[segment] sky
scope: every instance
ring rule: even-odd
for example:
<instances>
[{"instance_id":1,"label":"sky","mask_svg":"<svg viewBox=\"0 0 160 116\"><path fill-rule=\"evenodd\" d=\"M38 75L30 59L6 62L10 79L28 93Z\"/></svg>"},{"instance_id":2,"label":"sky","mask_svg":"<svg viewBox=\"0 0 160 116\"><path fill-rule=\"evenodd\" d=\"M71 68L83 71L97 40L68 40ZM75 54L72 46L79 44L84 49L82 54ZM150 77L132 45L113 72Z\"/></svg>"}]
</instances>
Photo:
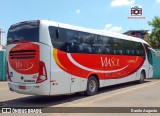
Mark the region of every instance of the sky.
<instances>
[{"instance_id":1,"label":"sky","mask_svg":"<svg viewBox=\"0 0 160 116\"><path fill-rule=\"evenodd\" d=\"M148 21L151 21L155 16L159 16L160 18L160 0L0 0L0 28L2 28L5 33L3 33L3 39L2 43L5 44L6 42L7 32L9 27L13 24L19 22L30 20L51 20L59 22L78 26L83 27L96 29L101 30L106 30L114 32L121 33L125 32L129 30L152 30L152 27L148 25ZM142 16L140 17L145 17L145 19L128 19L128 17L131 17L131 6L142 6Z\"/></svg>"}]
</instances>

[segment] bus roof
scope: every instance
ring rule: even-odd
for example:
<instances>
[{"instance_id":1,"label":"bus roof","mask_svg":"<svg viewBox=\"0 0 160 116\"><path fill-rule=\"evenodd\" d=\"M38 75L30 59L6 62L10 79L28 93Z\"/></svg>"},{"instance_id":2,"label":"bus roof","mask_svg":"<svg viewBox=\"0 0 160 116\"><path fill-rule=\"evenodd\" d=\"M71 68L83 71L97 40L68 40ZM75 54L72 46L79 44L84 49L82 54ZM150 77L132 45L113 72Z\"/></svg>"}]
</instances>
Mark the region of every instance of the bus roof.
<instances>
[{"instance_id":1,"label":"bus roof","mask_svg":"<svg viewBox=\"0 0 160 116\"><path fill-rule=\"evenodd\" d=\"M144 43L148 45L149 45L147 42L142 39L126 35L119 33L112 32L105 30L99 30L87 28L76 26L71 25L57 22L53 21L46 20L42 20L39 22L44 23L48 26L56 26L58 25L59 27L68 29L80 31L85 32L96 34L100 35L107 36L111 37L116 38L127 40L139 42Z\"/></svg>"}]
</instances>

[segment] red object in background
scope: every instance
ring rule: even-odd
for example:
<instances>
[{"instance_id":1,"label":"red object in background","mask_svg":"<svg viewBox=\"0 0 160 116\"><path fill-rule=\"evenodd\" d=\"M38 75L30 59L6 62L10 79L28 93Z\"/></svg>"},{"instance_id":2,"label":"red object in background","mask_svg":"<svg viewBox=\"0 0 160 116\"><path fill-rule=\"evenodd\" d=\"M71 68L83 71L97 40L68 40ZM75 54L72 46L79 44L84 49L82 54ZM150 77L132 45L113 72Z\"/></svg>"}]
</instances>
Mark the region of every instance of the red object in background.
<instances>
[{"instance_id":1,"label":"red object in background","mask_svg":"<svg viewBox=\"0 0 160 116\"><path fill-rule=\"evenodd\" d=\"M134 36L137 37L138 37L138 33L135 33Z\"/></svg>"}]
</instances>

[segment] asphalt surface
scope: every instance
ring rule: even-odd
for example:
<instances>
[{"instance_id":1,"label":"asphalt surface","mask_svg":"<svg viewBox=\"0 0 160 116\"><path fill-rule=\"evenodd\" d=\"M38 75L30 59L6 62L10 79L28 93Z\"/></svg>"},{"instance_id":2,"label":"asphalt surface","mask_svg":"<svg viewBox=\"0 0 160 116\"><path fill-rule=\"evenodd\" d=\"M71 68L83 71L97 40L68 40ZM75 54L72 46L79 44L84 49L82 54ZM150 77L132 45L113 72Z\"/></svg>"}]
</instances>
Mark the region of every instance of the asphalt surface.
<instances>
[{"instance_id":1,"label":"asphalt surface","mask_svg":"<svg viewBox=\"0 0 160 116\"><path fill-rule=\"evenodd\" d=\"M100 89L96 95L87 97L87 96L82 95L78 94L69 95L53 96L36 96L19 94L14 92L11 92L8 88L8 86L6 82L0 82L0 107L43 107L43 110L46 111L48 107L63 107L61 108L67 107L71 107L73 108L78 107L119 107L121 110L121 107L127 107L131 108L138 107L138 108L142 107L146 107L150 108L156 107L160 108L160 80L158 79L149 79L144 81L146 82L142 84L136 84L138 83L134 82L123 84L107 87ZM118 113L109 113L109 115L119 116L138 115L142 115L146 116L146 115L150 116L151 113L129 113L121 114L123 113ZM69 114L70 113L63 113L59 112L61 113L54 113L54 115L74 115L73 113ZM88 113L84 115L105 115L102 113L98 114L92 113ZM159 112L151 115L159 116L160 116ZM78 115L82 115L79 113L75 114ZM95 112L95 108L90 110L94 110ZM51 115L49 114L44 114L47 115ZM117 108L114 109L112 110L117 110L115 109Z\"/></svg>"}]
</instances>

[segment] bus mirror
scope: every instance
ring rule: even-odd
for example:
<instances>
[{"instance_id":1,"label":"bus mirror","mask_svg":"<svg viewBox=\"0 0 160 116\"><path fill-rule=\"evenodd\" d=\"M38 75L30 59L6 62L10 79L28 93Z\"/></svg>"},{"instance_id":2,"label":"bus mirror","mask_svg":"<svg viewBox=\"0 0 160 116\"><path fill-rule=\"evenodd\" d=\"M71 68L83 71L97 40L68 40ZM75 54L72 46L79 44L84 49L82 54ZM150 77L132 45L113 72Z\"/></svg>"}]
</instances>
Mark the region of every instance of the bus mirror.
<instances>
[{"instance_id":1,"label":"bus mirror","mask_svg":"<svg viewBox=\"0 0 160 116\"><path fill-rule=\"evenodd\" d=\"M57 28L56 33L56 37L59 38L59 30Z\"/></svg>"}]
</instances>

